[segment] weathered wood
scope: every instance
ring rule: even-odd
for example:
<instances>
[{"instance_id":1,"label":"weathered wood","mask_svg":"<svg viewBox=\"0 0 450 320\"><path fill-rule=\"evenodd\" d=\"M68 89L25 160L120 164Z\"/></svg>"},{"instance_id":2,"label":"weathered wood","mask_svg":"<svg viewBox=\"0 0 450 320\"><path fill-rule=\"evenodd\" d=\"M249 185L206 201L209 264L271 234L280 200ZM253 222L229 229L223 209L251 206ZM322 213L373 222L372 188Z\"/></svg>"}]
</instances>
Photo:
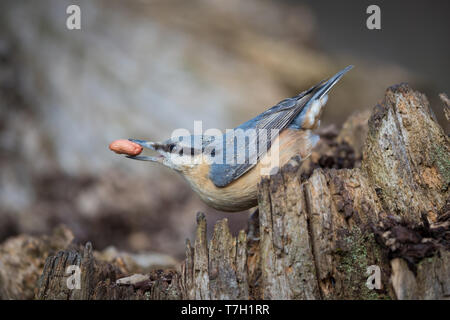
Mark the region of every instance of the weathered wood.
<instances>
[{"instance_id":1,"label":"weathered wood","mask_svg":"<svg viewBox=\"0 0 450 320\"><path fill-rule=\"evenodd\" d=\"M444 205L448 195L450 180L450 151L449 140L439 125L433 118L429 109L429 103L424 95L414 91L405 84L388 88L383 102L376 106L369 122L369 133L364 152L364 158L363 167L382 202L386 211L417 223L421 222L421 214L426 213L430 222L435 221L437 211Z\"/></svg>"},{"instance_id":2,"label":"weathered wood","mask_svg":"<svg viewBox=\"0 0 450 320\"><path fill-rule=\"evenodd\" d=\"M69 248L47 258L43 272L38 282L38 290L36 296L37 299L48 300L122 300L163 299L165 300L181 298L179 274L172 271L156 271L149 274L146 280L129 284L126 283L122 284L118 280L126 276L126 272L118 265L97 260L94 256L91 243L87 243L84 248ZM80 280L79 289L76 285L76 282L72 282L70 278L73 274L69 272L69 266L76 266L80 268Z\"/></svg>"},{"instance_id":3,"label":"weathered wood","mask_svg":"<svg viewBox=\"0 0 450 320\"><path fill-rule=\"evenodd\" d=\"M95 260L88 245L82 253L77 249L68 249L48 258L39 283L38 298L43 299L303 299L442 299L450 297L449 251L450 247L450 147L449 140L430 112L428 102L423 95L403 84L388 89L384 101L376 106L366 127L367 113L361 113L350 118L339 135L323 131L324 138L310 158L302 163L295 157L275 175L262 179L258 187L258 209L250 218L247 232L241 231L237 237L231 235L226 218L215 225L211 241L207 241L206 218L201 212L197 216L196 239L192 248L190 241L186 241L186 258L179 271L155 271L140 283L117 286L115 280L133 274L117 265ZM80 265L84 271L82 282L84 289L74 292L62 286L63 272L69 263ZM381 288L373 290L366 286L368 266L378 266L381 271Z\"/></svg>"},{"instance_id":4,"label":"weathered wood","mask_svg":"<svg viewBox=\"0 0 450 320\"><path fill-rule=\"evenodd\" d=\"M316 299L320 297L309 235L305 198L303 194L303 187L300 182L299 171L300 166L299 159L294 158L276 175L261 181L259 188L259 197L261 268L262 272L261 281L261 298L270 299Z\"/></svg>"},{"instance_id":5,"label":"weathered wood","mask_svg":"<svg viewBox=\"0 0 450 320\"><path fill-rule=\"evenodd\" d=\"M391 280L397 298L402 300L407 299L450 299L450 252L447 250L441 250L438 255L425 259L418 264L416 275L410 270L405 260L398 258L391 260L392 271Z\"/></svg>"},{"instance_id":6,"label":"weathered wood","mask_svg":"<svg viewBox=\"0 0 450 320\"><path fill-rule=\"evenodd\" d=\"M314 256L322 297L328 299L340 299L377 298L379 292L369 291L365 285L367 266L378 265L384 271L389 261L383 259L378 249L369 226L378 218L381 206L377 201L375 193L371 190L367 181L361 174L359 169L344 170L333 170L326 172L319 170L314 172L306 185L306 196L310 221L311 236L314 250ZM388 287L385 280L384 288Z\"/></svg>"},{"instance_id":7,"label":"weathered wood","mask_svg":"<svg viewBox=\"0 0 450 320\"><path fill-rule=\"evenodd\" d=\"M210 299L209 282L209 272L208 253L206 232L207 225L205 215L202 213L197 213L197 221L198 227L197 227L195 243L194 249L193 266L193 271L194 273L193 278L194 288L195 286L194 294L195 292L194 299Z\"/></svg>"},{"instance_id":8,"label":"weathered wood","mask_svg":"<svg viewBox=\"0 0 450 320\"><path fill-rule=\"evenodd\" d=\"M206 219L203 213L197 214L197 237L194 250L190 250L190 243L187 241L186 259L182 267L184 296L197 299L249 299L249 287L247 279L247 238L245 232L241 231L237 239L230 234L227 219L223 219L216 224L214 232L208 248L206 237Z\"/></svg>"},{"instance_id":9,"label":"weathered wood","mask_svg":"<svg viewBox=\"0 0 450 320\"><path fill-rule=\"evenodd\" d=\"M446 94L445 93L441 93L439 96L444 105L443 107L445 118L446 116L447 121L450 121L450 100Z\"/></svg>"},{"instance_id":10,"label":"weathered wood","mask_svg":"<svg viewBox=\"0 0 450 320\"><path fill-rule=\"evenodd\" d=\"M44 267L47 256L52 255L56 252L65 248L73 241L73 232L62 226L55 229L52 235L39 237L24 235L17 236L6 241L0 245L0 299L32 299L35 294L36 283Z\"/></svg>"}]
</instances>

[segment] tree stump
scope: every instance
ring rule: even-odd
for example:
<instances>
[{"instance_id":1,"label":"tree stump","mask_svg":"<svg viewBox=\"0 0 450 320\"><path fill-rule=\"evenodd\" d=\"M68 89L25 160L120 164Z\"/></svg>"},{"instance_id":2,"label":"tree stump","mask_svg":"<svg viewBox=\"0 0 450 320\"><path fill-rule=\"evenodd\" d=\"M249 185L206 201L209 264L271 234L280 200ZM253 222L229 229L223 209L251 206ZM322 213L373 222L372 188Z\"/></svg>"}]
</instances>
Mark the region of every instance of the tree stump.
<instances>
[{"instance_id":1,"label":"tree stump","mask_svg":"<svg viewBox=\"0 0 450 320\"><path fill-rule=\"evenodd\" d=\"M250 220L247 232L242 231L235 237L230 234L226 218L215 225L212 239L208 242L206 236L207 223L204 214L198 213L196 238L193 246L186 241L186 259L179 270L156 271L139 283L118 286L116 280L127 275L115 265L103 263L93 258L90 247L66 250L48 258L39 282L37 298L46 299L330 299L448 299L450 295L450 222L449 187L450 179L450 146L448 138L433 117L426 97L404 84L388 88L383 102L375 107L366 126L367 116L361 114L350 119L338 137L324 139L318 147L319 152L303 163L295 157L275 175L262 179L258 187L258 210ZM82 268L82 290L68 290L64 285L64 271L68 264L76 264ZM369 267L381 270L381 287L373 289L366 285Z\"/></svg>"}]
</instances>

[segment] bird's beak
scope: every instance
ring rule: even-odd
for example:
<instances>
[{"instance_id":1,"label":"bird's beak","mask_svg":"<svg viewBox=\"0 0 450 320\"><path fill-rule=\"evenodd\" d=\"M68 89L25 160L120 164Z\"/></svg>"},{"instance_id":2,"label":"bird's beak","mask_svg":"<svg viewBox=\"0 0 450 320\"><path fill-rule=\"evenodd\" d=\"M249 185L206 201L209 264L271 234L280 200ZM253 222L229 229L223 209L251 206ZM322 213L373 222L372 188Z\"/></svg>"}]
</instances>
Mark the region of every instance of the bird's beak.
<instances>
[{"instance_id":1,"label":"bird's beak","mask_svg":"<svg viewBox=\"0 0 450 320\"><path fill-rule=\"evenodd\" d=\"M156 150L155 147L156 143L148 141L136 139L127 139L130 141L140 145L141 146L148 149L155 150Z\"/></svg>"},{"instance_id":2,"label":"bird's beak","mask_svg":"<svg viewBox=\"0 0 450 320\"><path fill-rule=\"evenodd\" d=\"M157 162L163 164L163 156L154 157L150 156L132 156L126 155L127 158L135 160L146 161Z\"/></svg>"},{"instance_id":3,"label":"bird's beak","mask_svg":"<svg viewBox=\"0 0 450 320\"><path fill-rule=\"evenodd\" d=\"M126 157L130 159L144 161L148 161L155 162L163 164L164 156L160 155L156 157L150 156L141 156L139 155L135 156L131 156L127 155ZM155 145L158 143L136 139L127 139L130 141L140 145L141 146L148 149L155 150L156 150Z\"/></svg>"}]
</instances>

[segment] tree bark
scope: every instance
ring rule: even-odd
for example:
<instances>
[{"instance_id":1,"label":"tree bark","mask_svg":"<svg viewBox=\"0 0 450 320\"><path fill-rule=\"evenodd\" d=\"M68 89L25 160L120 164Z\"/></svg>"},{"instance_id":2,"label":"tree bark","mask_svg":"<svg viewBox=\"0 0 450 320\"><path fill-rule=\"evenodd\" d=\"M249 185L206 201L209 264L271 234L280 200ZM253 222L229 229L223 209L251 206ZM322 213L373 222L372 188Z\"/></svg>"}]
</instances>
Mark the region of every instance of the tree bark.
<instances>
[{"instance_id":1,"label":"tree bark","mask_svg":"<svg viewBox=\"0 0 450 320\"><path fill-rule=\"evenodd\" d=\"M193 246L186 241L186 258L179 271L170 270L156 271L140 282L126 285L116 283L117 279L128 275L115 264L102 263L94 258L88 244L83 251L77 248L68 249L48 258L39 281L38 299L431 299L448 299L450 295L450 207L449 202L450 164L450 141L431 113L426 97L403 84L388 89L383 102L375 107L366 126L368 114L363 112L349 119L337 137L324 130L322 141L313 155L302 164L298 158L294 158L275 175L262 179L258 187L258 212L252 214L247 231L242 231L235 237L231 235L226 219L216 223L211 241L206 238L207 223L204 214L198 213L196 238ZM63 281L68 276L63 273L69 264L80 265L82 270L82 290L68 290ZM371 290L366 284L368 266L377 266L381 272L381 288Z\"/></svg>"}]
</instances>

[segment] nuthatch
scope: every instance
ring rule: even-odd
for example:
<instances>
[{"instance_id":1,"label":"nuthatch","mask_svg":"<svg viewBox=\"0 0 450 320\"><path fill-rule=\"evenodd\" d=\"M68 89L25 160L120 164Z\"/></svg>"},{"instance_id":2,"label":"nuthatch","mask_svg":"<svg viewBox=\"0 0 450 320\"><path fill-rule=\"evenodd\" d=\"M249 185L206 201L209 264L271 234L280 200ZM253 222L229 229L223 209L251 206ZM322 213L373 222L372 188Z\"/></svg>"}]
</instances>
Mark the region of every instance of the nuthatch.
<instances>
[{"instance_id":1,"label":"nuthatch","mask_svg":"<svg viewBox=\"0 0 450 320\"><path fill-rule=\"evenodd\" d=\"M182 137L175 137L159 143L133 139L129 140L142 146L159 152L159 157L141 156L126 156L130 159L158 162L182 174L201 199L214 208L224 211L241 211L257 206L257 185L260 180L263 171L264 163L268 163L275 154L278 158L275 168L281 167L294 156L299 155L303 161L310 155L312 149L319 139L317 135L312 134L311 130L316 129L320 124L320 117L323 107L327 101L329 91L352 66L348 66L329 79L323 81L294 97L286 99L252 119L231 130L219 137L202 135L198 137L193 135ZM236 144L236 133L240 129L244 131L252 130L257 133L251 138L247 137L244 144ZM232 157L224 160L225 155L229 155L231 150ZM276 155L273 151L275 144L278 148ZM238 158L245 160L238 162Z\"/></svg>"}]
</instances>

